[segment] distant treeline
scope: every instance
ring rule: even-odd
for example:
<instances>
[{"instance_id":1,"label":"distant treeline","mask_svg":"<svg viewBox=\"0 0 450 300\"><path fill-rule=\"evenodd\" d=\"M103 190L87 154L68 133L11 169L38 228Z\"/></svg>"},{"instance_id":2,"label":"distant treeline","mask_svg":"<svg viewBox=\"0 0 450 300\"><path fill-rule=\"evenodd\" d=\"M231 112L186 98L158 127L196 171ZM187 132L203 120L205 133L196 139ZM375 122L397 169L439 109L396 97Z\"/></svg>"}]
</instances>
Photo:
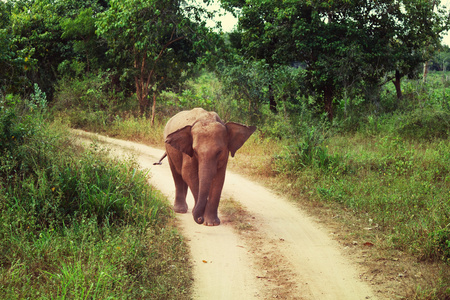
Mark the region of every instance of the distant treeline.
<instances>
[{"instance_id":1,"label":"distant treeline","mask_svg":"<svg viewBox=\"0 0 450 300\"><path fill-rule=\"evenodd\" d=\"M11 0L0 3L0 91L3 98L8 94L19 94L26 97L32 92L36 82L51 102L61 80L79 80L94 74L105 79L103 89L126 98L135 97L140 114L151 111L154 119L157 100L162 91L182 91L185 80L199 74L199 70L206 68L216 73L230 94L242 102L248 114L259 114L262 105L267 105L273 113L284 107L305 102L332 119L341 112L348 114L355 102L365 102L379 105L382 87L392 82L398 99L403 98L402 79L425 76L428 69L440 70L447 68L448 47L442 47L439 42L449 26L448 11L437 1L410 0L392 1L250 1L220 0L223 7L239 16L239 23L234 32L225 34L207 27L205 21L213 15L197 4L180 0L166 1L144 0L90 0L86 1L68 0Z\"/></svg>"}]
</instances>

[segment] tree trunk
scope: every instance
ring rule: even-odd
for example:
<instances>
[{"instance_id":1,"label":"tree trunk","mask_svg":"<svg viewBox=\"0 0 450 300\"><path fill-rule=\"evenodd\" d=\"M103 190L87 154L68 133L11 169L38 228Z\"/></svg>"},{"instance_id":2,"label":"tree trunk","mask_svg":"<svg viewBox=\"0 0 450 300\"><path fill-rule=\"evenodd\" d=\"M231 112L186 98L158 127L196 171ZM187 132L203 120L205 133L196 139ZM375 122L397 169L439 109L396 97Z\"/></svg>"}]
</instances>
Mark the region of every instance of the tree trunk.
<instances>
[{"instance_id":1,"label":"tree trunk","mask_svg":"<svg viewBox=\"0 0 450 300\"><path fill-rule=\"evenodd\" d=\"M401 75L399 71L397 70L395 74L395 79L393 81L394 85L396 89L397 97L397 99L401 99L402 98L401 83Z\"/></svg>"},{"instance_id":2,"label":"tree trunk","mask_svg":"<svg viewBox=\"0 0 450 300\"><path fill-rule=\"evenodd\" d=\"M429 61L426 61L423 66L423 82L425 83L427 80L428 69Z\"/></svg>"},{"instance_id":3,"label":"tree trunk","mask_svg":"<svg viewBox=\"0 0 450 300\"><path fill-rule=\"evenodd\" d=\"M333 108L332 104L334 91L333 93L333 87L331 86L326 86L324 90L324 101L325 111L327 112L329 121L332 121L334 116L333 115Z\"/></svg>"},{"instance_id":4,"label":"tree trunk","mask_svg":"<svg viewBox=\"0 0 450 300\"><path fill-rule=\"evenodd\" d=\"M276 104L273 88L271 84L269 86L269 105L270 109L273 113L277 113L277 102Z\"/></svg>"},{"instance_id":5,"label":"tree trunk","mask_svg":"<svg viewBox=\"0 0 450 300\"><path fill-rule=\"evenodd\" d=\"M148 92L148 85L146 85L146 81L144 79L144 74L146 57L145 55L140 63L136 58L134 62L134 66L136 69L140 69L140 71L139 75L136 75L135 78L136 96L139 104L140 114L144 115L148 105L148 98L147 100Z\"/></svg>"},{"instance_id":6,"label":"tree trunk","mask_svg":"<svg viewBox=\"0 0 450 300\"><path fill-rule=\"evenodd\" d=\"M425 61L423 68L423 82L425 83L427 80L427 76L428 72L429 60ZM431 8L431 12L433 11L436 5L436 0L430 0ZM428 49L428 48L430 45L430 41L428 41L426 45L427 47L424 49ZM429 50L424 50L425 53L424 54L426 55L428 51Z\"/></svg>"},{"instance_id":7,"label":"tree trunk","mask_svg":"<svg viewBox=\"0 0 450 300\"><path fill-rule=\"evenodd\" d=\"M152 109L151 122L151 126L155 125L154 124L155 117L156 107L156 92L154 92L153 95L153 102Z\"/></svg>"},{"instance_id":8,"label":"tree trunk","mask_svg":"<svg viewBox=\"0 0 450 300\"><path fill-rule=\"evenodd\" d=\"M148 86L146 86L145 81L141 78L137 76L135 78L136 92L136 96L139 104L140 114L143 116L148 106Z\"/></svg>"}]
</instances>

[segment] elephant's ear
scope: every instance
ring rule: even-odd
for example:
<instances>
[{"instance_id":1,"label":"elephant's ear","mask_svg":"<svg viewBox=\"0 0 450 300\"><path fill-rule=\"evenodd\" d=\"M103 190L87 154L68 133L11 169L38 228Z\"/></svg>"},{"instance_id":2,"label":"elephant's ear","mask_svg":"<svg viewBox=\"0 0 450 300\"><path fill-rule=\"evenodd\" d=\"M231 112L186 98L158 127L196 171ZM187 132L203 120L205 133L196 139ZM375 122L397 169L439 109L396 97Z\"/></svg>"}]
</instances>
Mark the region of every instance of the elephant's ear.
<instances>
[{"instance_id":1,"label":"elephant's ear","mask_svg":"<svg viewBox=\"0 0 450 300\"><path fill-rule=\"evenodd\" d=\"M168 135L165 141L168 144L174 148L192 157L194 153L192 143L193 145L193 138L192 140L191 130L192 126L189 125L172 133Z\"/></svg>"},{"instance_id":2,"label":"elephant's ear","mask_svg":"<svg viewBox=\"0 0 450 300\"><path fill-rule=\"evenodd\" d=\"M232 157L234 157L235 154L238 149L242 147L242 146L253 133L256 129L256 127L254 126L248 126L232 122L227 122L226 125L228 133L228 147Z\"/></svg>"}]
</instances>

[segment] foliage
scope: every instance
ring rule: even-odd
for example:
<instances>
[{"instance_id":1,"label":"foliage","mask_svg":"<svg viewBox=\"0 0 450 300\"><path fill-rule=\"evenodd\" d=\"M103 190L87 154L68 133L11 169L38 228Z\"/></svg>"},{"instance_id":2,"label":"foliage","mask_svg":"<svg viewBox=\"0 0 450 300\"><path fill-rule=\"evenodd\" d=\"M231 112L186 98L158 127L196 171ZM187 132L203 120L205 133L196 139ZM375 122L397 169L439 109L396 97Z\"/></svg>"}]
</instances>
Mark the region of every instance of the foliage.
<instances>
[{"instance_id":1,"label":"foliage","mask_svg":"<svg viewBox=\"0 0 450 300\"><path fill-rule=\"evenodd\" d=\"M434 139L438 138L443 139L448 139L450 132L450 111L435 109L428 107L418 108L408 113L399 115L397 122L398 131L401 136L408 138L415 138L421 140Z\"/></svg>"},{"instance_id":2,"label":"foliage","mask_svg":"<svg viewBox=\"0 0 450 300\"><path fill-rule=\"evenodd\" d=\"M85 72L89 73L92 70L96 70L105 65L100 62L106 60L104 53L108 50L106 46L102 44L101 40L96 38L95 13L92 7L86 7L88 8L80 9L79 14L73 18L71 17L61 18L60 22L62 31L62 38L72 41L73 45L74 56L62 62L58 67L58 71L66 76L68 75L77 76L81 75ZM72 70L74 74L70 74Z\"/></svg>"},{"instance_id":3,"label":"foliage","mask_svg":"<svg viewBox=\"0 0 450 300\"><path fill-rule=\"evenodd\" d=\"M442 248L433 242L434 235L429 233L446 228L450 216L444 212L449 212L448 201L449 172L448 165L449 151L447 143L440 141L433 141L425 143L408 142L398 137L384 136L377 136L373 141L373 147L362 150L359 142L353 147L340 144L334 144L347 153L344 162L348 171L344 173L339 170L314 184L317 189L318 196L324 200L342 203L353 210L366 213L374 224L378 224L386 235L389 246L413 252L423 258L430 258L437 257L435 253Z\"/></svg>"},{"instance_id":4,"label":"foliage","mask_svg":"<svg viewBox=\"0 0 450 300\"><path fill-rule=\"evenodd\" d=\"M172 215L167 203L148 186L146 174L139 170L133 160L123 162L106 159L107 151L94 145L87 151L83 151L71 142L66 131L56 124L51 126L44 121L44 95L37 87L31 101L21 101L17 97L9 96L1 103L0 118L0 206L0 263L0 293L7 298L133 298L172 299L188 298L190 282L184 241L170 225Z\"/></svg>"},{"instance_id":5,"label":"foliage","mask_svg":"<svg viewBox=\"0 0 450 300\"><path fill-rule=\"evenodd\" d=\"M100 15L96 22L98 35L105 38L110 48L109 54L122 71L121 77L132 79L135 83L136 89L136 96L140 106L140 113L144 113L149 106L148 95L178 83L183 72L188 69L188 65L196 60L198 45L203 44L205 40L199 43L193 39L195 32L207 34L206 28L191 21L182 11L181 2L177 0L172 1L136 0L134 1L110 1L110 8ZM196 7L190 7L188 11L195 16L199 15Z\"/></svg>"},{"instance_id":6,"label":"foliage","mask_svg":"<svg viewBox=\"0 0 450 300\"><path fill-rule=\"evenodd\" d=\"M430 236L432 240L432 244L436 250L434 251L433 256L436 256L437 258L442 260L448 263L450 262L450 230L446 227L447 228L439 229L431 233Z\"/></svg>"},{"instance_id":7,"label":"foliage","mask_svg":"<svg viewBox=\"0 0 450 300\"><path fill-rule=\"evenodd\" d=\"M318 128L314 127L305 127L303 131L303 135L299 141L290 146L288 146L285 152L274 156L273 170L277 173L294 175L299 172L304 168L316 168L324 172L327 172L338 168L340 164L340 157L328 154L328 146L323 146L325 139L324 129Z\"/></svg>"},{"instance_id":8,"label":"foliage","mask_svg":"<svg viewBox=\"0 0 450 300\"><path fill-rule=\"evenodd\" d=\"M431 63L430 70L435 71L443 71L450 70L449 63L450 65L450 50L449 46L445 45L443 45L441 49L440 47L437 52L432 58Z\"/></svg>"},{"instance_id":9,"label":"foliage","mask_svg":"<svg viewBox=\"0 0 450 300\"><path fill-rule=\"evenodd\" d=\"M60 80L56 86L55 98L53 102L53 108L60 111L74 109L76 108L88 111L105 111L109 114L113 114L119 110L127 110L137 108L125 95L125 88L116 85L115 80L117 77L115 73L111 71L101 72L95 73L90 73L78 79L73 79L69 77L65 77Z\"/></svg>"},{"instance_id":10,"label":"foliage","mask_svg":"<svg viewBox=\"0 0 450 300\"><path fill-rule=\"evenodd\" d=\"M248 122L248 117L245 111L240 104L241 102L225 91L224 83L220 81L218 76L214 73L203 71L198 77L187 80L184 84L183 88L180 93L170 92L166 92L159 95L164 99L161 103L160 110L163 116L169 117L182 110L187 110L197 107L201 107L207 110L216 111L224 121L232 121Z\"/></svg>"},{"instance_id":11,"label":"foliage","mask_svg":"<svg viewBox=\"0 0 450 300\"><path fill-rule=\"evenodd\" d=\"M268 86L269 78L268 65L263 61L256 61L246 60L236 55L233 62L227 65L224 60L219 63L218 73L226 91L230 96L238 101L238 105L244 109L243 113L250 117L249 121L254 121L258 119L262 104L268 103Z\"/></svg>"},{"instance_id":12,"label":"foliage","mask_svg":"<svg viewBox=\"0 0 450 300\"><path fill-rule=\"evenodd\" d=\"M12 43L18 53L24 53L23 59L34 61L33 67L25 70L26 75L28 79L39 84L51 98L53 93L52 85L56 78L54 71L62 60L62 58L70 50L61 37L61 29L59 24L60 12L60 5L45 0L39 1L19 1L14 4L11 14L10 28L10 32L12 36Z\"/></svg>"},{"instance_id":13,"label":"foliage","mask_svg":"<svg viewBox=\"0 0 450 300\"><path fill-rule=\"evenodd\" d=\"M398 87L402 76L413 74L419 64L429 59L429 46L437 44L440 35L447 27L448 21L442 9L435 9L429 1L403 1L399 2L385 1L372 2L350 1L223 1L228 9L234 6L242 10L239 20L241 35L240 52L246 59L264 59L271 67L277 64L288 65L295 63L305 64L308 93L321 100L315 103L328 113L330 120L333 116L333 99L344 94L354 94L362 89L368 89L369 93L376 87L386 82L386 77L395 78Z\"/></svg>"},{"instance_id":14,"label":"foliage","mask_svg":"<svg viewBox=\"0 0 450 300\"><path fill-rule=\"evenodd\" d=\"M345 99L344 106L346 117L352 114L354 98L379 106L381 90L379 86L395 80L397 95L401 95L400 79L406 76L416 76L418 63L429 59L436 49L440 35L447 27L445 12L437 0L435 8L430 1L379 2L337 1L255 1L220 1L227 9L242 8L239 31L225 35L215 34L205 26L205 19L212 16L196 5L182 1L161 1L139 0L126 2L82 1L26 0L1 2L0 65L5 72L0 75L3 96L9 93L32 94L34 83L38 83L52 103L56 82L62 78L78 80L84 76L106 72L114 73L114 84L109 87L110 92L123 92L127 99L134 92L138 100L141 114L147 111L150 105L149 97L153 95L152 122L155 118L156 100L161 91L172 90L178 93L183 87L183 81L201 68L217 69L217 73L224 86L223 95L234 99L254 121L259 119L267 103L272 111L302 107L304 99L317 110L326 111L330 118L340 114L341 98Z\"/></svg>"},{"instance_id":15,"label":"foliage","mask_svg":"<svg viewBox=\"0 0 450 300\"><path fill-rule=\"evenodd\" d=\"M34 53L34 49L18 49L17 45L15 44L17 37L15 37L12 31L11 20L11 13L12 7L11 3L2 1L0 4L0 67L2 71L0 74L0 95L5 95L11 93L16 93L23 92L23 89L29 88L29 82L26 76L26 71L30 68L35 65L36 61L30 57Z\"/></svg>"},{"instance_id":16,"label":"foliage","mask_svg":"<svg viewBox=\"0 0 450 300\"><path fill-rule=\"evenodd\" d=\"M2 83L1 94L20 92L24 96L28 96L32 91L33 84L38 83L52 103L56 83L61 77L77 79L91 73L114 72L116 76L112 89L120 89L129 95L133 89L137 96L142 114L149 108L148 95L157 93L169 87L177 86L190 73L198 57L204 53L206 49L213 49L220 38L205 26L205 18L212 17L205 10L193 4L189 4L182 1L159 1L139 0L123 3L119 1L64 1L45 0L27 1L23 0L15 1L11 0L0 4L1 27L0 32L0 65L5 71L0 77Z\"/></svg>"},{"instance_id":17,"label":"foliage","mask_svg":"<svg viewBox=\"0 0 450 300\"><path fill-rule=\"evenodd\" d=\"M447 141L450 130L448 106L446 101L436 96L442 93L428 93L434 90L434 86L427 89L420 87L413 80L411 87L415 86L420 93L416 94L418 98L408 99L397 105L403 109L379 115L365 115L365 119L359 119L356 129L341 131L343 127L337 123L332 127L319 127L308 122L288 143L285 150L272 156L271 170L282 178L288 178L292 193L305 195L321 203L339 204L359 215L365 215L368 219L361 224L375 231L366 238L381 243L380 247L394 248L413 253L422 259L441 260L448 262L448 224L450 216L446 212L450 211L448 190L450 186L449 149Z\"/></svg>"},{"instance_id":18,"label":"foliage","mask_svg":"<svg viewBox=\"0 0 450 300\"><path fill-rule=\"evenodd\" d=\"M35 91L31 96L30 100L23 101L19 98L9 93L0 103L0 153L10 154L14 152L16 147L22 145L30 136L34 135L36 131L36 127L40 127L44 125L43 115L46 112L47 104L46 94L42 92L37 84L35 86ZM23 113L28 111L32 112L32 114L23 115Z\"/></svg>"}]
</instances>

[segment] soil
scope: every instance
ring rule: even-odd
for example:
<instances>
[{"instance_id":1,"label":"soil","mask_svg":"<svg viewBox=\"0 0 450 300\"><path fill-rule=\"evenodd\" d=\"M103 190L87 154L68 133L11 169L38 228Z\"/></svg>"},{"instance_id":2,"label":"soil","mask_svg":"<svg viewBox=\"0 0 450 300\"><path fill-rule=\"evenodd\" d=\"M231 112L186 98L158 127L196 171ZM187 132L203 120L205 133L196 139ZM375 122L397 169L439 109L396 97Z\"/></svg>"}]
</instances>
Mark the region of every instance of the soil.
<instances>
[{"instance_id":1,"label":"soil","mask_svg":"<svg viewBox=\"0 0 450 300\"><path fill-rule=\"evenodd\" d=\"M188 194L189 210L187 214L177 214L181 230L188 242L191 251L194 279L194 299L267 299L271 298L286 299L388 299L394 295L386 292L384 278L378 278L378 273L367 269L362 263L364 259L364 249L357 255L347 253L352 245L346 245L335 239L336 229L314 218L292 202L260 185L238 174L228 170L222 194L222 199L231 199L242 207L245 218L238 231L232 217L219 212L222 222L220 226L211 227L195 224L191 214L193 203L192 194ZM167 160L164 160L162 165L154 166L165 151L140 144L91 134L81 131L72 131L81 139L94 136L116 155L121 156L132 155L142 168L149 169L150 183L172 202L175 194L173 181ZM391 289L397 289L394 284Z\"/></svg>"}]
</instances>

